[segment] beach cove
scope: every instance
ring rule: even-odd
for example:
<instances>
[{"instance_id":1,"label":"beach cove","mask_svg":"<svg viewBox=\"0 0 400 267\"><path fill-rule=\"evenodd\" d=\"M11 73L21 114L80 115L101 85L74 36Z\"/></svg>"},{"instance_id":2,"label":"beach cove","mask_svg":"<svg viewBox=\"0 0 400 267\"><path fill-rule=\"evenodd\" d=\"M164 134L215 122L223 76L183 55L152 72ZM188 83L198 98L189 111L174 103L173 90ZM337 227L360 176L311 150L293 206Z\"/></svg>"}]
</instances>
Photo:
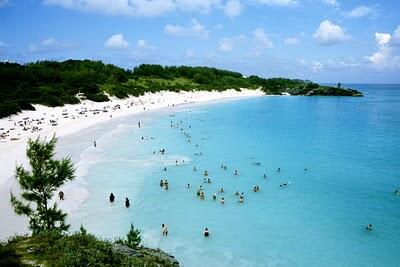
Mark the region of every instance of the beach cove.
<instances>
[{"instance_id":1,"label":"beach cove","mask_svg":"<svg viewBox=\"0 0 400 267\"><path fill-rule=\"evenodd\" d=\"M96 235L109 238L124 234L131 223L142 229L145 245L160 248L174 255L185 266L305 266L394 265L398 261L397 248L399 244L399 219L396 213L400 204L393 192L398 186L399 162L398 145L399 136L395 129L399 122L392 115L398 113L399 92L389 87L377 88L367 86L365 98L309 97L259 97L234 101L210 102L172 107L113 119L61 138L57 148L60 156L72 154L73 160L78 163L77 180L63 188L66 195L65 208L72 210L68 218L74 231L82 224ZM164 238L161 234L161 223L168 224L169 235ZM205 200L198 199L196 192L200 185L204 188ZM371 222L376 227L372 233L365 232L364 225ZM160 179L168 179L169 190L159 187ZM202 235L203 227L209 227L211 235L207 240ZM110 191L116 195L115 204L107 203ZM126 196L131 200L131 208L125 209L123 201ZM244 193L244 203L238 203L237 190ZM209 172L210 184L203 182L205 169ZM257 184L260 188L259 192L251 191ZM77 206L67 204L70 197ZM212 200L213 192L217 193L217 201ZM221 197L225 197L225 205L220 204ZM97 148L92 147L94 138L97 142ZM161 148L167 150L163 156L160 152ZM233 175L236 168L241 175ZM217 192L223 186L225 193ZM285 188L279 186L284 183L289 183ZM227 165L227 171L220 166Z\"/></svg>"}]
</instances>

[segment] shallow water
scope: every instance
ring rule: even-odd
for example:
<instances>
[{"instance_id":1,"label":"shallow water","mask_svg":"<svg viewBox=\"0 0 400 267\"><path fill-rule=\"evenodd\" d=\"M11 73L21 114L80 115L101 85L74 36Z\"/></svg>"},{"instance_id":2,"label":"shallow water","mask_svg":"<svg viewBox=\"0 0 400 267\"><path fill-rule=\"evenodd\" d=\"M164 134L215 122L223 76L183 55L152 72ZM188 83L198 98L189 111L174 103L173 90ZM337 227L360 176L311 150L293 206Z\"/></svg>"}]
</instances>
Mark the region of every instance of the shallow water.
<instances>
[{"instance_id":1,"label":"shallow water","mask_svg":"<svg viewBox=\"0 0 400 267\"><path fill-rule=\"evenodd\" d=\"M202 105L184 106L117 120L64 139L60 144L62 151L81 151L73 156L79 164L78 170L80 185L86 187L90 194L87 199L69 218L75 230L82 224L90 231L104 237L112 238L126 233L131 223L143 230L144 243L171 252L185 266L397 266L400 261L400 197L393 194L400 186L400 85L351 85L365 92L364 98L328 97L263 97ZM205 188L206 200L201 200L195 195L199 184ZM169 237L161 237L161 223L167 223L169 230ZM234 194L236 190L244 192L245 202L241 205ZM159 186L160 179L169 179L168 192ZM203 183L203 172L207 168L212 184ZM222 186L226 193L219 193L217 202L210 198ZM209 227L211 238L202 238L203 227ZM111 191L116 197L116 203L108 204L108 196ZM375 226L373 232L367 232L364 227L370 222ZM126 210L124 203L125 196L130 199L131 207ZM260 192L251 192L255 184L260 186ZM166 155L152 153L166 148ZM183 121L178 127L170 127L170 120L175 124ZM190 144L182 132L190 133ZM286 188L279 187L283 182L291 182ZM225 197L225 205L218 203L221 197ZM236 168L241 172L237 177L233 173ZM227 164L227 170L220 169L221 164ZM98 147L91 147L94 137ZM143 128L136 127L139 119ZM260 162L262 166L256 166L252 162ZM190 189L185 188L188 182L192 185Z\"/></svg>"}]
</instances>

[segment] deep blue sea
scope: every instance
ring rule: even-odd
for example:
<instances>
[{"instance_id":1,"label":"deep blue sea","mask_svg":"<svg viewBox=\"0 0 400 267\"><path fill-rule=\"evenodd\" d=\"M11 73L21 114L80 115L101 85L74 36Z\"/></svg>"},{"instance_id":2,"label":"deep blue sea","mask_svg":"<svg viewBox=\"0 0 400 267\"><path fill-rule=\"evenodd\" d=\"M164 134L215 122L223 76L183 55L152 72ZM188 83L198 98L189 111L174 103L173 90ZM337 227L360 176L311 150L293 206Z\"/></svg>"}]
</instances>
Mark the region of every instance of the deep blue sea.
<instances>
[{"instance_id":1,"label":"deep blue sea","mask_svg":"<svg viewBox=\"0 0 400 267\"><path fill-rule=\"evenodd\" d=\"M365 96L361 98L343 97L288 97L272 96L176 107L127 117L103 124L66 138L60 144L61 148L71 152L78 165L78 174L84 179L91 196L69 218L74 230L82 224L91 232L107 238L125 235L131 223L142 230L145 245L162 248L176 256L183 266L400 266L400 197L393 192L400 187L400 85L346 84L362 91ZM204 188L205 200L198 198L195 193L200 185ZM167 237L161 235L161 223L168 224L169 233ZM170 189L166 190L159 186L160 179L168 179ZM208 170L211 183L203 183L203 170ZM244 203L239 203L235 191L244 192ZM107 201L111 191L116 197L116 202L111 204ZM211 232L210 238L204 238L202 234L205 227ZM222 187L226 193L217 193L217 201L211 195ZM131 200L130 209L124 206L125 196ZM369 223L373 224L373 231L367 231L364 227ZM259 192L251 191L257 184L260 188ZM92 147L93 139L97 141L97 148ZM221 164L227 165L227 170L221 169ZM241 175L233 175L236 168ZM223 196L226 204L219 204ZM142 127L136 125L140 119ZM165 154L158 153L165 148Z\"/></svg>"}]
</instances>

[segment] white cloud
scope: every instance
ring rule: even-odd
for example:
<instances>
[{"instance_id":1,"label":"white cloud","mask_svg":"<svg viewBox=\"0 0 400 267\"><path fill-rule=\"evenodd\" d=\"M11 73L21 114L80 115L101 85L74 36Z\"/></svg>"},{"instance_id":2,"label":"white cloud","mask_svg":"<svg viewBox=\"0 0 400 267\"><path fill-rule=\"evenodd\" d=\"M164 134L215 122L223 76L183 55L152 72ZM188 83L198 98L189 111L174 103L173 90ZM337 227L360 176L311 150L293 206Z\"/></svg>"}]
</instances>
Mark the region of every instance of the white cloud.
<instances>
[{"instance_id":1,"label":"white cloud","mask_svg":"<svg viewBox=\"0 0 400 267\"><path fill-rule=\"evenodd\" d=\"M240 1L236 0L230 0L228 1L227 1L224 7L224 11L225 15L231 18L232 18L241 14L242 9L242 5L241 5Z\"/></svg>"},{"instance_id":2,"label":"white cloud","mask_svg":"<svg viewBox=\"0 0 400 267\"><path fill-rule=\"evenodd\" d=\"M233 50L233 48L234 44L232 40L227 38L224 38L219 41L219 50L223 52L228 52Z\"/></svg>"},{"instance_id":3,"label":"white cloud","mask_svg":"<svg viewBox=\"0 0 400 267\"><path fill-rule=\"evenodd\" d=\"M321 45L328 46L343 42L348 40L351 39L351 38L341 26L334 24L328 20L323 20L320 24L318 28L314 34L313 33L313 37L317 42L317 43Z\"/></svg>"},{"instance_id":4,"label":"white cloud","mask_svg":"<svg viewBox=\"0 0 400 267\"><path fill-rule=\"evenodd\" d=\"M194 50L190 49L189 49L185 51L185 57L188 58L193 58L195 57L195 53Z\"/></svg>"},{"instance_id":5,"label":"white cloud","mask_svg":"<svg viewBox=\"0 0 400 267\"><path fill-rule=\"evenodd\" d=\"M398 38L399 33L400 31L398 26L392 35L388 33L383 33L375 32L375 39L377 44L378 50L371 55L365 57L374 67L380 70L393 69L400 68L400 55L397 54L398 50L394 49L393 45L396 45L396 40L392 38Z\"/></svg>"},{"instance_id":6,"label":"white cloud","mask_svg":"<svg viewBox=\"0 0 400 267\"><path fill-rule=\"evenodd\" d=\"M290 38L287 38L284 40L284 44L287 45L296 45L300 42L299 41L296 37L288 37Z\"/></svg>"},{"instance_id":7,"label":"white cloud","mask_svg":"<svg viewBox=\"0 0 400 267\"><path fill-rule=\"evenodd\" d=\"M233 50L235 45L239 43L243 42L247 40L247 37L244 35L240 35L230 38L224 38L220 39L218 49L223 52L229 52Z\"/></svg>"},{"instance_id":8,"label":"white cloud","mask_svg":"<svg viewBox=\"0 0 400 267\"><path fill-rule=\"evenodd\" d=\"M322 0L322 2L324 2L326 4L336 7L340 6L340 2L339 2L336 0Z\"/></svg>"},{"instance_id":9,"label":"white cloud","mask_svg":"<svg viewBox=\"0 0 400 267\"><path fill-rule=\"evenodd\" d=\"M320 62L318 62L314 61L313 63L312 70L314 73L318 73L323 71L323 64Z\"/></svg>"},{"instance_id":10,"label":"white cloud","mask_svg":"<svg viewBox=\"0 0 400 267\"><path fill-rule=\"evenodd\" d=\"M138 16L158 16L177 11L206 13L215 8L222 8L221 0L43 0L43 3L47 5L53 5L62 7L67 9L115 15Z\"/></svg>"},{"instance_id":11,"label":"white cloud","mask_svg":"<svg viewBox=\"0 0 400 267\"><path fill-rule=\"evenodd\" d=\"M149 44L148 44L146 40L140 39L138 41L137 39L136 46L139 49L155 49L156 47Z\"/></svg>"},{"instance_id":12,"label":"white cloud","mask_svg":"<svg viewBox=\"0 0 400 267\"><path fill-rule=\"evenodd\" d=\"M292 6L297 4L299 2L296 0L253 0L256 2L260 4L263 4L273 6Z\"/></svg>"},{"instance_id":13,"label":"white cloud","mask_svg":"<svg viewBox=\"0 0 400 267\"><path fill-rule=\"evenodd\" d=\"M125 49L129 47L129 42L125 40L122 33L118 34L116 34L110 37L104 44L107 48L120 49Z\"/></svg>"},{"instance_id":14,"label":"white cloud","mask_svg":"<svg viewBox=\"0 0 400 267\"><path fill-rule=\"evenodd\" d=\"M0 47L10 47L11 45L5 42L1 41L0 42Z\"/></svg>"},{"instance_id":15,"label":"white cloud","mask_svg":"<svg viewBox=\"0 0 400 267\"><path fill-rule=\"evenodd\" d=\"M261 49L273 48L274 46L271 40L269 39L267 34L265 33L263 28L258 28L253 31L254 41L258 50Z\"/></svg>"},{"instance_id":16,"label":"white cloud","mask_svg":"<svg viewBox=\"0 0 400 267\"><path fill-rule=\"evenodd\" d=\"M391 45L395 46L399 46L400 44L400 25L398 25L398 26L394 32L392 37L391 40Z\"/></svg>"},{"instance_id":17,"label":"white cloud","mask_svg":"<svg viewBox=\"0 0 400 267\"><path fill-rule=\"evenodd\" d=\"M378 45L379 46L384 46L388 45L391 39L391 35L387 33L380 33L376 32L375 34L375 38Z\"/></svg>"},{"instance_id":18,"label":"white cloud","mask_svg":"<svg viewBox=\"0 0 400 267\"><path fill-rule=\"evenodd\" d=\"M345 16L352 18L353 18L372 17L378 15L378 12L375 7L370 7L362 5L357 7L348 12L344 12Z\"/></svg>"},{"instance_id":19,"label":"white cloud","mask_svg":"<svg viewBox=\"0 0 400 267\"><path fill-rule=\"evenodd\" d=\"M34 54L44 53L58 51L68 48L72 48L77 46L76 44L69 42L63 42L59 41L53 37L49 37L49 38L42 40L40 44L36 45L31 43L28 47L28 52Z\"/></svg>"},{"instance_id":20,"label":"white cloud","mask_svg":"<svg viewBox=\"0 0 400 267\"><path fill-rule=\"evenodd\" d=\"M183 36L196 37L205 39L208 38L209 32L204 25L200 24L197 20L192 18L191 21L191 25L187 27L182 26L178 25L173 25L169 24L165 25L164 29L164 33L168 35L175 36Z\"/></svg>"}]
</instances>

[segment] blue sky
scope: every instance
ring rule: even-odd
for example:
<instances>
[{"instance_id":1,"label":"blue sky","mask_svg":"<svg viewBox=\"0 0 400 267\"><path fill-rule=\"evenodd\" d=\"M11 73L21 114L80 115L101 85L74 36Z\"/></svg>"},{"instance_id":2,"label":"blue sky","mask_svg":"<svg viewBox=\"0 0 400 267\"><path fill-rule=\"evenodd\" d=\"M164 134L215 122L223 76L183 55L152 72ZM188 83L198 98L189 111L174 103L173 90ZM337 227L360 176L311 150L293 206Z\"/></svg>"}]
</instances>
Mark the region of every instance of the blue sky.
<instances>
[{"instance_id":1,"label":"blue sky","mask_svg":"<svg viewBox=\"0 0 400 267\"><path fill-rule=\"evenodd\" d=\"M265 77L283 77L309 79L318 82L351 82L400 83L400 1L394 0L379 1L359 0L169 0L0 0L0 60L24 63L43 59L62 60L71 58L100 60L126 68L131 68L141 63L154 63L166 65L202 65L219 67L242 72L246 75L255 74Z\"/></svg>"}]
</instances>

